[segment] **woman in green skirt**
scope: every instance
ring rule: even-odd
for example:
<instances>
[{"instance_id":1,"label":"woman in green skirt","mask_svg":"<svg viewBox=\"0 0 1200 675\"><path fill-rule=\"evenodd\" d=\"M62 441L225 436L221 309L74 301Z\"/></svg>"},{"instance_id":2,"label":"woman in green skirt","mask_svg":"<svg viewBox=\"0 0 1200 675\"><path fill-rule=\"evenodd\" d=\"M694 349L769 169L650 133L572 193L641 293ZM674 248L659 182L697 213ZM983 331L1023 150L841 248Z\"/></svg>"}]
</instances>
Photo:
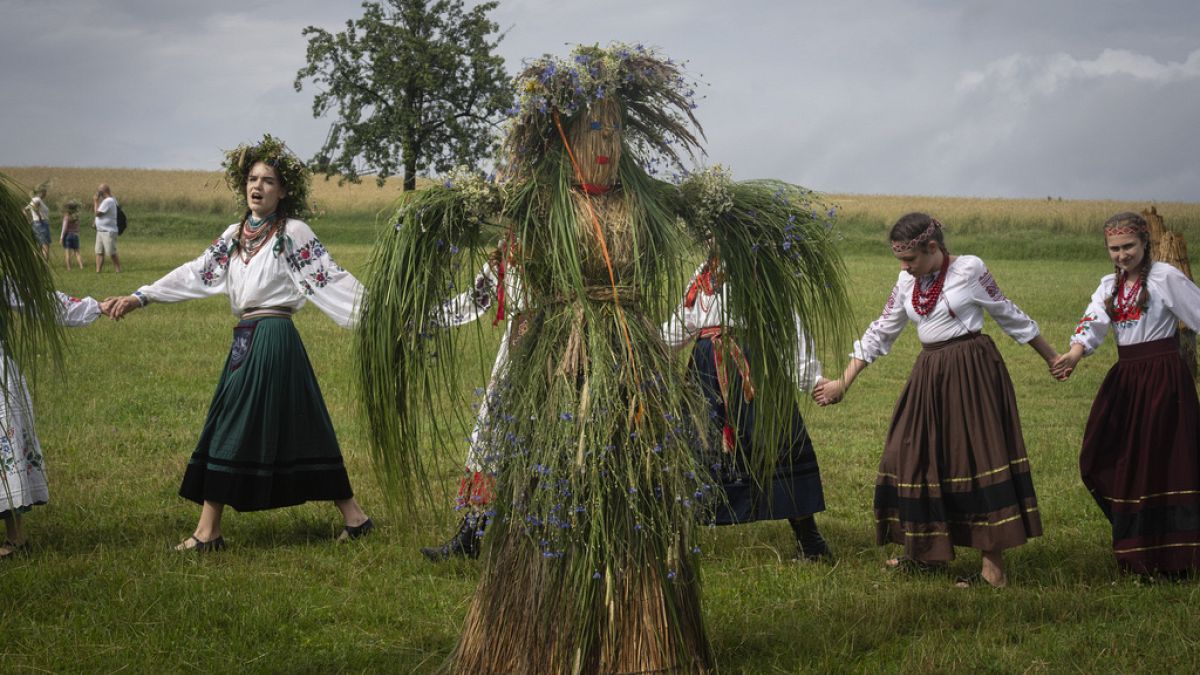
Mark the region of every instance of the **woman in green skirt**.
<instances>
[{"instance_id":1,"label":"woman in green skirt","mask_svg":"<svg viewBox=\"0 0 1200 675\"><path fill-rule=\"evenodd\" d=\"M170 303L226 293L239 322L233 331L232 344L196 448L186 470L179 494L203 506L196 530L175 548L179 550L210 551L222 549L221 518L225 504L245 512L300 504L310 500L332 500L346 521L339 539L351 539L368 533L373 525L354 498L332 424L307 354L290 316L310 300L342 327L355 325L361 286L350 273L336 264L301 216L305 214L310 179L304 166L281 141L268 135L255 146L242 146L226 154L226 181L247 208L243 220L228 227L202 255L130 295L105 300L114 319L152 302Z\"/></svg>"}]
</instances>

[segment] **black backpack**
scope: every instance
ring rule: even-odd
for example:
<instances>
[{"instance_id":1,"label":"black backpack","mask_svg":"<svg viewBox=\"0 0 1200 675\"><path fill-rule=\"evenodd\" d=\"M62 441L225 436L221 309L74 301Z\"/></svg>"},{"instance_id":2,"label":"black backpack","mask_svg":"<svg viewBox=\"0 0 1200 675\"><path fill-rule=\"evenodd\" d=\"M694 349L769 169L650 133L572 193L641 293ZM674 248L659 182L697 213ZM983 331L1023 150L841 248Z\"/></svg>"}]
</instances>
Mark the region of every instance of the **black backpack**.
<instances>
[{"instance_id":1,"label":"black backpack","mask_svg":"<svg viewBox=\"0 0 1200 675\"><path fill-rule=\"evenodd\" d=\"M117 234L120 235L126 231L127 227L127 218L125 213L119 205L117 207Z\"/></svg>"}]
</instances>

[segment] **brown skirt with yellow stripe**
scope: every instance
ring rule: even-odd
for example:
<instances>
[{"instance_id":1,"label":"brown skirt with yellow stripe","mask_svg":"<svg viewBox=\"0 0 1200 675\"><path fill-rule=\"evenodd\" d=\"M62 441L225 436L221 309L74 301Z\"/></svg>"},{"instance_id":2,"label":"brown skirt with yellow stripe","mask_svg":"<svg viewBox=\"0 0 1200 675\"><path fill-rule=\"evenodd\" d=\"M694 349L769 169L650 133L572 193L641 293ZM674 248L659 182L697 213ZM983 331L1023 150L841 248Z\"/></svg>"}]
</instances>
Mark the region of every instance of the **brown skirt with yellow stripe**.
<instances>
[{"instance_id":1,"label":"brown skirt with yellow stripe","mask_svg":"<svg viewBox=\"0 0 1200 675\"><path fill-rule=\"evenodd\" d=\"M1107 375L1096 398L1085 431L1080 462L1082 479L1111 523L1114 554L1120 567L1137 573L1180 572L1200 569L1200 411L1195 384L1181 356L1175 337L1145 343L1118 347L1119 359Z\"/></svg>"},{"instance_id":2,"label":"brown skirt with yellow stripe","mask_svg":"<svg viewBox=\"0 0 1200 675\"><path fill-rule=\"evenodd\" d=\"M905 555L918 561L937 562L953 560L955 545L987 550L1014 548L1043 533L1011 380L1003 361L992 340L984 334L973 334L923 347L895 409L876 483L875 509L877 544L895 543L903 545Z\"/></svg>"}]
</instances>

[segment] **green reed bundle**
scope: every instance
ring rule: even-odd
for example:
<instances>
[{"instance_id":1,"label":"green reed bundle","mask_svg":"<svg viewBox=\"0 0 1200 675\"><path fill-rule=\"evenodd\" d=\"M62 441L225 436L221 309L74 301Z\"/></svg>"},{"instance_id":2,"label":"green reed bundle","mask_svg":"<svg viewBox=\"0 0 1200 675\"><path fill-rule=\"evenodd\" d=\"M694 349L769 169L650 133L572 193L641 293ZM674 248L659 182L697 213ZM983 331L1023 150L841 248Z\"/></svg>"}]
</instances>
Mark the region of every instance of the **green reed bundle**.
<instances>
[{"instance_id":1,"label":"green reed bundle","mask_svg":"<svg viewBox=\"0 0 1200 675\"><path fill-rule=\"evenodd\" d=\"M402 200L394 225L383 232L372 260L357 357L376 465L397 496L419 495L425 476L422 455L431 445L445 452L445 424L423 414L441 396L452 395L456 333L439 327L439 309L464 269L472 269L499 237L511 242L509 267L523 280L525 336L511 345L507 375L498 385L482 432L497 482L483 573L454 659L457 672L622 672L713 668L700 606L697 528L715 491L702 458L709 453L705 403L661 338L660 324L682 296L689 258L718 254L735 282L729 303L736 334L750 348L752 372L760 389L759 432L766 440L781 437L796 402L793 313L818 340L843 337L845 323L844 270L809 192L779 183L736 183L706 173L677 185L654 178L657 167L698 149L689 86L677 64L640 47L582 48L565 61L546 57L528 65L515 84L523 102L510 128L501 185L462 175ZM751 449L761 480L769 479L775 451L767 440Z\"/></svg>"}]
</instances>

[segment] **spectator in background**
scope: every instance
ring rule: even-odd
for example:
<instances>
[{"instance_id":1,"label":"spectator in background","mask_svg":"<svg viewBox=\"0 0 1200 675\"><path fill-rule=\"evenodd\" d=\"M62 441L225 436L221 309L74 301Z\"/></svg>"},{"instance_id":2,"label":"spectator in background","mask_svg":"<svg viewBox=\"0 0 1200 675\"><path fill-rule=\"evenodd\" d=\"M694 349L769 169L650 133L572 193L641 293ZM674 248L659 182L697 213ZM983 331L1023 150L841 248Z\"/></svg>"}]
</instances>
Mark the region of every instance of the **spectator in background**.
<instances>
[{"instance_id":1,"label":"spectator in background","mask_svg":"<svg viewBox=\"0 0 1200 675\"><path fill-rule=\"evenodd\" d=\"M98 191L94 198L94 208L96 236L95 250L96 256L96 272L101 273L106 253L111 258L118 274L122 271L117 249L117 242L118 230L117 217L118 203L107 184L103 183L98 186Z\"/></svg>"},{"instance_id":2,"label":"spectator in background","mask_svg":"<svg viewBox=\"0 0 1200 675\"><path fill-rule=\"evenodd\" d=\"M48 252L50 239L49 218L49 209L44 200L47 193L47 188L45 182L36 188L29 203L24 209L30 218L35 238L44 258L48 259Z\"/></svg>"},{"instance_id":3,"label":"spectator in background","mask_svg":"<svg viewBox=\"0 0 1200 675\"><path fill-rule=\"evenodd\" d=\"M73 251L79 269L83 270L83 265L80 252L79 229L79 215L80 203L75 200L70 200L64 206L60 243L64 250L64 262L67 270L71 270L70 258Z\"/></svg>"}]
</instances>

